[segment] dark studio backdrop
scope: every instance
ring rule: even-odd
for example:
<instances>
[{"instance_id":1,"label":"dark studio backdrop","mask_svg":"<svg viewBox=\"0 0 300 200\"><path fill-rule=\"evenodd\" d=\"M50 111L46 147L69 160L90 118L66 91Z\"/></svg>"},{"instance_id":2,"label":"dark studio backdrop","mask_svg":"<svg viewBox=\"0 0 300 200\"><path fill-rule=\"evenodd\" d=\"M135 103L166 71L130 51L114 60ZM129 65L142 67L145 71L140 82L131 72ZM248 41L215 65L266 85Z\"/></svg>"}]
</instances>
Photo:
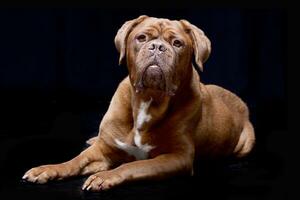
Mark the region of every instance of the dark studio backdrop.
<instances>
[{"instance_id":1,"label":"dark studio backdrop","mask_svg":"<svg viewBox=\"0 0 300 200\"><path fill-rule=\"evenodd\" d=\"M0 169L1 173L0 200L16 196L41 199L59 197L77 199L90 199L94 198L114 199L132 197L138 198L138 194L147 194L149 199L160 198L184 197L188 194L196 194L201 190L202 194L227 199L286 199L288 195L284 187L286 175L285 139L287 134L287 78L287 11L280 8L258 8L196 7L176 9L107 9L87 7L62 8L30 7L0 7ZM255 149L248 160L227 163L213 172L204 170L204 175L200 173L196 178L186 179L182 182L142 183L124 187L102 194L85 194L79 190L84 179L80 178L41 186L35 186L20 182L20 178L26 170L36 165L66 161L79 153L85 146L85 140L97 134L99 123L119 82L127 75L127 69L123 66L118 66L118 54L113 42L116 33L124 22L137 17L142 14L173 19L186 19L203 30L212 42L212 54L204 66L204 71L200 74L203 83L217 84L232 91L241 97L249 106L251 119L256 131L257 143Z\"/></svg>"}]
</instances>

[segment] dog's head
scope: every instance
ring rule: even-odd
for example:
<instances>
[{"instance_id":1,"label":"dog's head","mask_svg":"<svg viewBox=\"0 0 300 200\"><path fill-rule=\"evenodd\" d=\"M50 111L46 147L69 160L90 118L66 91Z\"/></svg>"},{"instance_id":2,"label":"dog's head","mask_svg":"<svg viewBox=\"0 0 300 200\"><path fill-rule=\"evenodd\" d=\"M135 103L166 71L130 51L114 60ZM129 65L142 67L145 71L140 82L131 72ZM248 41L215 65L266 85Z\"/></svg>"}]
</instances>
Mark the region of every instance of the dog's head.
<instances>
[{"instance_id":1,"label":"dog's head","mask_svg":"<svg viewBox=\"0 0 300 200\"><path fill-rule=\"evenodd\" d=\"M181 82L185 79L187 74L191 72L193 55L195 57L195 61L201 71L203 68L203 64L207 59L211 50L211 45L209 40L205 35L202 30L191 24L185 20L173 21L166 19L149 17L144 15L126 22L119 30L115 38L115 44L120 54L119 63L126 62L129 72L129 76L132 84L137 92L150 88L164 91L170 95L174 95Z\"/></svg>"}]
</instances>

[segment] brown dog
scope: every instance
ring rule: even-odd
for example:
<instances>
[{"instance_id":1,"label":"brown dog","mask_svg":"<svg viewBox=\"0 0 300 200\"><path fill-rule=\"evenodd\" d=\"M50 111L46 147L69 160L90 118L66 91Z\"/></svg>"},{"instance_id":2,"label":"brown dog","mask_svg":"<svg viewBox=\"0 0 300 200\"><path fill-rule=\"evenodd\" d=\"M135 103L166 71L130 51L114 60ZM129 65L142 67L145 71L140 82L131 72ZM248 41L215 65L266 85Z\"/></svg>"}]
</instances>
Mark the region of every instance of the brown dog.
<instances>
[{"instance_id":1,"label":"brown dog","mask_svg":"<svg viewBox=\"0 0 300 200\"><path fill-rule=\"evenodd\" d=\"M63 179L71 176L92 174L83 185L83 189L95 191L104 190L128 181L161 179L180 174L193 174L194 156L208 156L215 157L233 155L240 157L247 155L253 147L255 140L254 130L249 120L247 107L243 101L232 93L218 86L201 84L198 74L192 65L193 55L198 66L202 71L203 65L211 52L211 45L209 40L200 29L185 20L173 21L145 16L141 16L136 19L128 21L121 27L115 38L115 44L120 54L120 63L126 61L129 72L129 76L120 83L112 99L107 112L101 122L98 136L88 142L92 145L70 161L61 164L40 166L27 171L22 178L31 182L42 183L55 179Z\"/></svg>"}]
</instances>

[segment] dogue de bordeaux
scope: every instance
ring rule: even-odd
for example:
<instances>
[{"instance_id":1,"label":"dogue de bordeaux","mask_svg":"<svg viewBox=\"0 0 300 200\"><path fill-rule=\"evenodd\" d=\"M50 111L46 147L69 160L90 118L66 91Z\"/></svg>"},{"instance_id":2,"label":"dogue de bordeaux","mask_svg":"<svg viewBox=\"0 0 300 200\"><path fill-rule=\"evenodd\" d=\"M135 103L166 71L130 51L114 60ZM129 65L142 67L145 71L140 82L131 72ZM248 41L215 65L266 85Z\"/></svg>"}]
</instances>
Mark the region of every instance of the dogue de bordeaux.
<instances>
[{"instance_id":1,"label":"dogue de bordeaux","mask_svg":"<svg viewBox=\"0 0 300 200\"><path fill-rule=\"evenodd\" d=\"M254 128L249 120L249 112L246 104L237 96L224 88L214 85L206 85L202 83L195 67L203 71L203 65L210 55L211 49L211 43L203 31L186 20L173 20L150 17L143 15L135 19L125 22L118 31L114 41L116 47L120 54L119 63L127 66L129 74L119 85L111 101L108 109L100 124L98 136L89 140L90 146L74 158L66 162L59 164L44 165L30 169L22 178L28 181L42 184L54 179L58 180L79 175L90 175L83 185L82 190L98 191L106 190L126 182L141 180L160 180L172 176L193 174L193 164L196 157L207 156L214 158L229 156L243 157L249 153L253 147L255 142ZM192 66L194 59L196 66Z\"/></svg>"}]
</instances>

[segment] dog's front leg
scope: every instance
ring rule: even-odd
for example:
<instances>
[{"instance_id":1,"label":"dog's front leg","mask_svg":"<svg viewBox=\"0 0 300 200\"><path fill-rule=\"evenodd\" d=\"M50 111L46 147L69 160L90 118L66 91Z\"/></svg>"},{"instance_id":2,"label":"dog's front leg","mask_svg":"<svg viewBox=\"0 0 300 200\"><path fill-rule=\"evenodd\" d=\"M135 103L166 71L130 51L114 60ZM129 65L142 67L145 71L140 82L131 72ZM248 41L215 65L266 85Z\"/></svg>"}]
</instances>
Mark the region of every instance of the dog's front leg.
<instances>
[{"instance_id":1,"label":"dog's front leg","mask_svg":"<svg viewBox=\"0 0 300 200\"><path fill-rule=\"evenodd\" d=\"M24 174L23 179L24 179L30 182L39 183L45 183L50 180L55 180L53 179L59 180L73 176L78 175L82 175L95 173L103 170L107 170L109 167L109 163L102 154L101 149L101 145L98 143L94 143L94 144L82 152L76 157L69 161L60 164L44 165L30 169Z\"/></svg>"},{"instance_id":2,"label":"dog's front leg","mask_svg":"<svg viewBox=\"0 0 300 200\"><path fill-rule=\"evenodd\" d=\"M175 154L163 154L165 155L160 155L152 159L146 160L141 160L128 163L122 165L112 170L100 172L92 175L87 179L82 188L84 190L98 191L102 190L106 190L110 188L121 184L121 183L134 181L141 180L158 180L162 179L176 175L183 174L192 174L193 168L193 162L192 156L187 156Z\"/></svg>"}]
</instances>

